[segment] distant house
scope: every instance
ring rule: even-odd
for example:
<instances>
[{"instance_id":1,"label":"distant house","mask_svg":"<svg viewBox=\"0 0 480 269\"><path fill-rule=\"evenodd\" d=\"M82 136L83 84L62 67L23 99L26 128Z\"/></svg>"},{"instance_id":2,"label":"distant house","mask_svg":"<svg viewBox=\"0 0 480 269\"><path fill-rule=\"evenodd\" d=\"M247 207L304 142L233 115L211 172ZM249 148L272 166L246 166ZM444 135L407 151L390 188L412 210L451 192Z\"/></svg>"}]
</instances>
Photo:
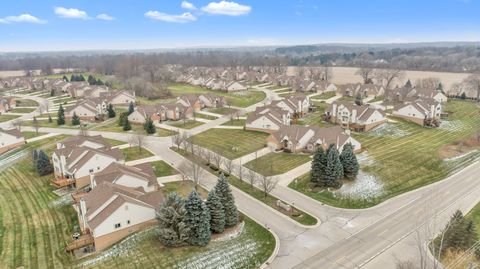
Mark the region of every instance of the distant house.
<instances>
[{"instance_id":1,"label":"distant house","mask_svg":"<svg viewBox=\"0 0 480 269\"><path fill-rule=\"evenodd\" d=\"M443 103L448 101L448 98L443 92L432 89L428 89L415 87L412 89L413 93L411 94L419 98L426 99L434 99L436 102Z\"/></svg>"},{"instance_id":2,"label":"distant house","mask_svg":"<svg viewBox=\"0 0 480 269\"><path fill-rule=\"evenodd\" d=\"M311 105L310 101L308 97L303 95L291 95L284 98L286 99L272 101L272 103L271 104L289 112L293 115L292 116L296 115L298 117L303 117L309 110Z\"/></svg>"},{"instance_id":3,"label":"distant house","mask_svg":"<svg viewBox=\"0 0 480 269\"><path fill-rule=\"evenodd\" d=\"M0 128L0 154L2 154L12 149L19 147L24 144L25 144L25 140L21 132L14 128L15 129L8 129L8 130Z\"/></svg>"},{"instance_id":4,"label":"distant house","mask_svg":"<svg viewBox=\"0 0 480 269\"><path fill-rule=\"evenodd\" d=\"M264 107L257 107L255 111L248 116L246 120L245 129L250 130L269 132L277 131L284 125L290 125L291 119L291 113L276 106L268 106Z\"/></svg>"},{"instance_id":5,"label":"distant house","mask_svg":"<svg viewBox=\"0 0 480 269\"><path fill-rule=\"evenodd\" d=\"M396 105L394 108L393 115L407 120L423 126L428 124L427 123L432 120L439 121L442 114L442 104L432 99L425 99L423 100L418 100L411 102L406 102L403 104Z\"/></svg>"},{"instance_id":6,"label":"distant house","mask_svg":"<svg viewBox=\"0 0 480 269\"><path fill-rule=\"evenodd\" d=\"M226 100L225 97L221 97L213 94L185 94L187 95L183 95L177 99L177 103L181 104L186 107L190 107L195 111L199 111L204 108L209 108L222 107L226 104Z\"/></svg>"},{"instance_id":7,"label":"distant house","mask_svg":"<svg viewBox=\"0 0 480 269\"><path fill-rule=\"evenodd\" d=\"M90 121L94 121L97 119L101 119L103 115L107 113L108 104L106 102L99 99L98 98L94 99L86 99L79 101L74 105L65 108L65 119L70 121L75 113L81 120Z\"/></svg>"},{"instance_id":8,"label":"distant house","mask_svg":"<svg viewBox=\"0 0 480 269\"><path fill-rule=\"evenodd\" d=\"M111 91L105 94L101 94L100 97L106 99L107 103L111 104L115 106L127 106L131 103L135 104L136 102L136 96L134 91Z\"/></svg>"},{"instance_id":9,"label":"distant house","mask_svg":"<svg viewBox=\"0 0 480 269\"><path fill-rule=\"evenodd\" d=\"M16 107L16 100L12 97L1 97L0 95L0 115L5 113L11 110Z\"/></svg>"},{"instance_id":10,"label":"distant house","mask_svg":"<svg viewBox=\"0 0 480 269\"><path fill-rule=\"evenodd\" d=\"M248 89L248 87L242 83L237 81L231 81L230 83L226 84L225 89L228 92L244 91Z\"/></svg>"},{"instance_id":11,"label":"distant house","mask_svg":"<svg viewBox=\"0 0 480 269\"><path fill-rule=\"evenodd\" d=\"M149 117L153 122L158 122L168 120L179 120L185 118L189 118L193 117L193 107L185 106L183 102L179 102L172 104L164 104L146 105L138 106L135 111L128 116L129 121L134 124L144 124Z\"/></svg>"},{"instance_id":12,"label":"distant house","mask_svg":"<svg viewBox=\"0 0 480 269\"><path fill-rule=\"evenodd\" d=\"M368 131L386 122L387 121L385 112L378 108L371 106L367 105L363 105L359 106L352 102L343 102L335 101L330 104L325 113L326 117L333 123L338 124L345 128L349 128L356 131Z\"/></svg>"},{"instance_id":13,"label":"distant house","mask_svg":"<svg viewBox=\"0 0 480 269\"><path fill-rule=\"evenodd\" d=\"M156 177L151 165L149 163L145 163L133 166L127 166L123 164L113 162L103 170L92 175L89 176L91 180L90 185L92 189L100 185L104 182L107 182L127 187L135 188L136 189L140 188L146 192L150 192L158 190L160 186L157 181L157 177Z\"/></svg>"},{"instance_id":14,"label":"distant house","mask_svg":"<svg viewBox=\"0 0 480 269\"><path fill-rule=\"evenodd\" d=\"M145 228L156 224L156 209L165 200L161 190L157 190L150 192L146 192L140 188L135 189L112 183L106 181L98 185L81 199L78 205L78 211L79 223L82 233L93 238L93 243L96 251L100 251L114 244L127 236L132 234Z\"/></svg>"},{"instance_id":15,"label":"distant house","mask_svg":"<svg viewBox=\"0 0 480 269\"><path fill-rule=\"evenodd\" d=\"M361 150L361 143L350 136L350 130L345 130L339 126L324 128L313 126L286 125L281 127L278 131L273 132L267 139L267 143L269 147L275 150L287 150L291 152L313 152L320 146L326 148L331 144L335 144L336 148L341 152L347 143L351 143L356 151Z\"/></svg>"}]
</instances>

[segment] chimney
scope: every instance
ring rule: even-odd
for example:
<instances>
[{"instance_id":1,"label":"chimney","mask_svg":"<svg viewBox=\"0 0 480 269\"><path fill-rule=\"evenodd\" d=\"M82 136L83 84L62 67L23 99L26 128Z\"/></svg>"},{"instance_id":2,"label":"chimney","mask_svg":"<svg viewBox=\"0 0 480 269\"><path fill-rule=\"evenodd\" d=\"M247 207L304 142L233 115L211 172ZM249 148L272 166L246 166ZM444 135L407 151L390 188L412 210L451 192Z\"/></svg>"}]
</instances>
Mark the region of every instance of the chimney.
<instances>
[{"instance_id":1,"label":"chimney","mask_svg":"<svg viewBox=\"0 0 480 269\"><path fill-rule=\"evenodd\" d=\"M352 109L352 113L351 117L350 122L355 123L357 120L356 121L357 117L357 111L356 109Z\"/></svg>"},{"instance_id":2,"label":"chimney","mask_svg":"<svg viewBox=\"0 0 480 269\"><path fill-rule=\"evenodd\" d=\"M87 227L86 219L86 215L87 211L86 203L83 197L81 198L80 199L80 203L79 201L80 206L79 206L81 218L83 223L83 227Z\"/></svg>"},{"instance_id":3,"label":"chimney","mask_svg":"<svg viewBox=\"0 0 480 269\"><path fill-rule=\"evenodd\" d=\"M93 173L90 173L89 175L90 179L90 183L91 189L95 188L96 186L94 179L94 177Z\"/></svg>"},{"instance_id":4,"label":"chimney","mask_svg":"<svg viewBox=\"0 0 480 269\"><path fill-rule=\"evenodd\" d=\"M56 148L59 149L61 149L62 145L62 143L61 142L57 142L56 144Z\"/></svg>"}]
</instances>

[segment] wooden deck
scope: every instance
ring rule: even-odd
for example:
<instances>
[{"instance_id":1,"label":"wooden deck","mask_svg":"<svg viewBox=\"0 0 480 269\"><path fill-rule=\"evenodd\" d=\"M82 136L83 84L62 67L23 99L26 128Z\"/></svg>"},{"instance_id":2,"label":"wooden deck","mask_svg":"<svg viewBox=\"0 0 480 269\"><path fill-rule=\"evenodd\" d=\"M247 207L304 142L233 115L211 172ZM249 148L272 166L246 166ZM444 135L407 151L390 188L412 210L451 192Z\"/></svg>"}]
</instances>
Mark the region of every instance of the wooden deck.
<instances>
[{"instance_id":1,"label":"wooden deck","mask_svg":"<svg viewBox=\"0 0 480 269\"><path fill-rule=\"evenodd\" d=\"M66 253L67 252L70 252L77 249L91 245L94 243L94 239L92 235L90 234L80 235L79 239L75 240L67 245L65 248Z\"/></svg>"},{"instance_id":2,"label":"wooden deck","mask_svg":"<svg viewBox=\"0 0 480 269\"><path fill-rule=\"evenodd\" d=\"M82 197L83 197L88 193L84 191L77 191L71 194L74 201L74 203L78 203Z\"/></svg>"},{"instance_id":3,"label":"wooden deck","mask_svg":"<svg viewBox=\"0 0 480 269\"><path fill-rule=\"evenodd\" d=\"M71 179L52 179L51 182L53 186L57 188L61 188L66 186L73 185L75 182L75 180Z\"/></svg>"}]
</instances>

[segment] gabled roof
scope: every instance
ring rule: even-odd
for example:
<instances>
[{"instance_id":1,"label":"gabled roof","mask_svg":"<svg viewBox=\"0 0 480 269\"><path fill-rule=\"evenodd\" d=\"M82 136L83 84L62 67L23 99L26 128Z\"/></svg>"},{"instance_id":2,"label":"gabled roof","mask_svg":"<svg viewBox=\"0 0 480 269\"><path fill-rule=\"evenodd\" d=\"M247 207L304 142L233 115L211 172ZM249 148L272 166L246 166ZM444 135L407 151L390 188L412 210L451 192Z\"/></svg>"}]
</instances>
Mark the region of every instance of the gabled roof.
<instances>
[{"instance_id":1,"label":"gabled roof","mask_svg":"<svg viewBox=\"0 0 480 269\"><path fill-rule=\"evenodd\" d=\"M147 163L134 166L128 166L114 162L101 171L94 174L94 178L98 186L103 182L108 182L113 183L124 175L129 175L139 179L147 182L149 186L159 186L154 172L150 164Z\"/></svg>"},{"instance_id":2,"label":"gabled roof","mask_svg":"<svg viewBox=\"0 0 480 269\"><path fill-rule=\"evenodd\" d=\"M124 160L124 156L122 150L115 148L114 149L106 148L94 149L86 147L77 147L71 150L70 154L66 156L66 163L68 168L72 173L76 170L80 168L92 158L96 155L101 155L111 157L117 161Z\"/></svg>"}]
</instances>

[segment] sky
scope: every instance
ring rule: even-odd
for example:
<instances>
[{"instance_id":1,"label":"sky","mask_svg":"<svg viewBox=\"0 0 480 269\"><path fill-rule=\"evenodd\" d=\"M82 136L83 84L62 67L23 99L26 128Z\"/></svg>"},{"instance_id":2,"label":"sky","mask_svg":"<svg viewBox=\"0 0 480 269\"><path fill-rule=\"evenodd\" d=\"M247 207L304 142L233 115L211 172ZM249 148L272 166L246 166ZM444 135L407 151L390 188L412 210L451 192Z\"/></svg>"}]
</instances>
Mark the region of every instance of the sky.
<instances>
[{"instance_id":1,"label":"sky","mask_svg":"<svg viewBox=\"0 0 480 269\"><path fill-rule=\"evenodd\" d=\"M187 1L165 0L0 0L0 52L117 49L145 49L168 48L288 45L330 43L393 43L451 41L480 41L480 0L296 0L234 0L230 1L212 0L191 0Z\"/></svg>"}]
</instances>

